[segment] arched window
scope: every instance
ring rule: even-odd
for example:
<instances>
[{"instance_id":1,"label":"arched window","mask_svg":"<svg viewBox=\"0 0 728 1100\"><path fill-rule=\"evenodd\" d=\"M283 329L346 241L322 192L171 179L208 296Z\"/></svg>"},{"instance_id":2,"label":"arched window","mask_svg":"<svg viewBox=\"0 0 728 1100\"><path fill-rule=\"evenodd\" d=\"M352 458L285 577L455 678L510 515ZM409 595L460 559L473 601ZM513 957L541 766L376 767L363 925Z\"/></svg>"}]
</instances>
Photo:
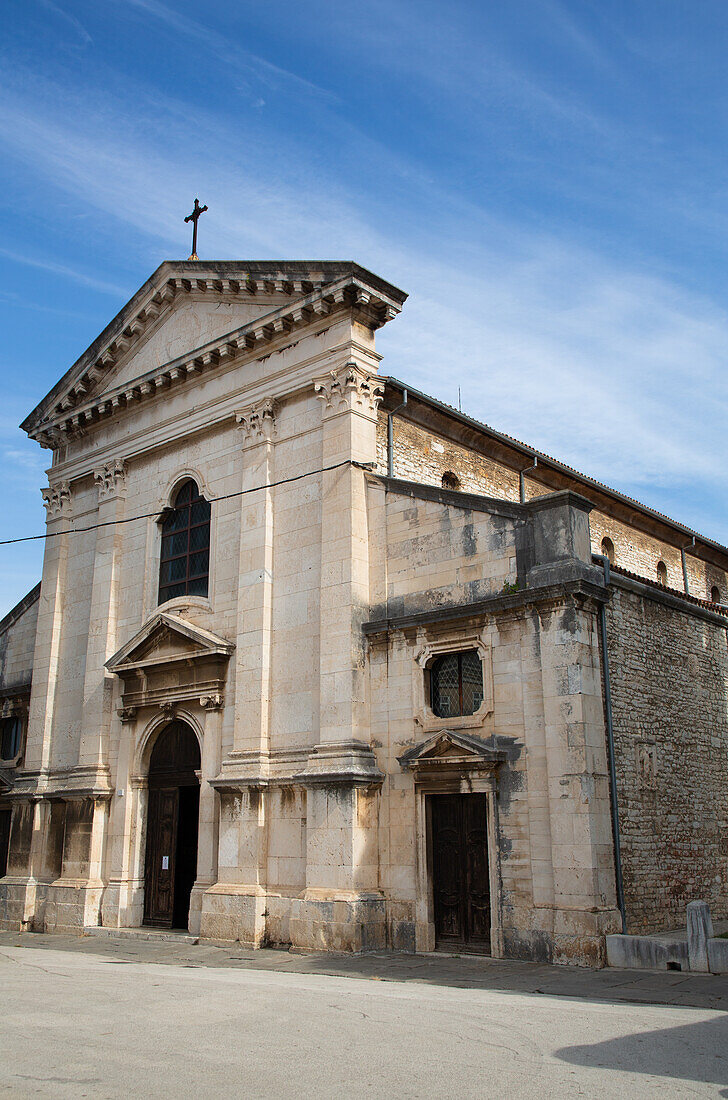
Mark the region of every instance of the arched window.
<instances>
[{"instance_id":1,"label":"arched window","mask_svg":"<svg viewBox=\"0 0 728 1100\"><path fill-rule=\"evenodd\" d=\"M208 596L210 525L211 505L200 494L196 483L192 480L186 480L175 495L174 506L165 515L162 527L159 597L159 604L176 597L189 595Z\"/></svg>"},{"instance_id":2,"label":"arched window","mask_svg":"<svg viewBox=\"0 0 728 1100\"><path fill-rule=\"evenodd\" d=\"M442 476L442 488L450 490L459 491L461 488L461 483L456 474L451 471L445 471Z\"/></svg>"},{"instance_id":3,"label":"arched window","mask_svg":"<svg viewBox=\"0 0 728 1100\"><path fill-rule=\"evenodd\" d=\"M611 565L615 564L615 552L614 545L611 539L607 537L603 537L601 544L601 551L603 555L607 557Z\"/></svg>"},{"instance_id":4,"label":"arched window","mask_svg":"<svg viewBox=\"0 0 728 1100\"><path fill-rule=\"evenodd\" d=\"M711 601L716 604L721 604L721 596L720 589L716 586L712 586L711 591Z\"/></svg>"},{"instance_id":5,"label":"arched window","mask_svg":"<svg viewBox=\"0 0 728 1100\"><path fill-rule=\"evenodd\" d=\"M657 562L656 573L658 582L665 587L667 584L667 568L665 562L661 560Z\"/></svg>"},{"instance_id":6,"label":"arched window","mask_svg":"<svg viewBox=\"0 0 728 1100\"><path fill-rule=\"evenodd\" d=\"M430 674L430 690L432 711L439 717L454 717L473 714L480 706L483 700L483 674L481 661L477 650L468 650L459 653L449 654L437 658L431 667Z\"/></svg>"}]
</instances>

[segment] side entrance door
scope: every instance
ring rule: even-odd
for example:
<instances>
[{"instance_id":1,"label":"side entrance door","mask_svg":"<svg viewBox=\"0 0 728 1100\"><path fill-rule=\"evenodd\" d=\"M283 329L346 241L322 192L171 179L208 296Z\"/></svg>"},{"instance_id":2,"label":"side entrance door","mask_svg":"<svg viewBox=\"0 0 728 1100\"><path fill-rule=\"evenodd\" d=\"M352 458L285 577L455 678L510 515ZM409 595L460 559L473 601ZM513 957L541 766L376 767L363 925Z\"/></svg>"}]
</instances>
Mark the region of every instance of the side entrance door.
<instances>
[{"instance_id":1,"label":"side entrance door","mask_svg":"<svg viewBox=\"0 0 728 1100\"><path fill-rule=\"evenodd\" d=\"M179 787L165 788L150 788L149 794L145 872L145 902L144 921L149 924L172 927L174 912L175 863L179 812Z\"/></svg>"},{"instance_id":2,"label":"side entrance door","mask_svg":"<svg viewBox=\"0 0 728 1100\"><path fill-rule=\"evenodd\" d=\"M490 894L487 837L487 803L485 794L466 795L434 795L430 797L431 807L434 912L437 945L465 947L484 953L490 953Z\"/></svg>"}]
</instances>

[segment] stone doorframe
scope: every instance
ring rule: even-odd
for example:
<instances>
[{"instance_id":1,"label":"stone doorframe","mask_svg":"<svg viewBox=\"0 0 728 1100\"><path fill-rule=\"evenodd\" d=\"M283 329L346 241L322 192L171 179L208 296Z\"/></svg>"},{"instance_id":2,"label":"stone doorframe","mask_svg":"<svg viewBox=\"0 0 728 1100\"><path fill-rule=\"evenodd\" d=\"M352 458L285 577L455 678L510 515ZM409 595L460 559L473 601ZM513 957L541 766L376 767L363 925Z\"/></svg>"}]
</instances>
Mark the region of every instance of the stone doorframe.
<instances>
[{"instance_id":1,"label":"stone doorframe","mask_svg":"<svg viewBox=\"0 0 728 1100\"><path fill-rule=\"evenodd\" d=\"M398 757L401 767L413 773L415 796L416 878L415 951L434 951L436 944L434 909L431 810L430 796L436 794L485 794L487 809L487 833L491 915L491 956L503 958L502 903L497 785L498 769L507 758L506 752L472 736L449 730L443 730Z\"/></svg>"}]
</instances>

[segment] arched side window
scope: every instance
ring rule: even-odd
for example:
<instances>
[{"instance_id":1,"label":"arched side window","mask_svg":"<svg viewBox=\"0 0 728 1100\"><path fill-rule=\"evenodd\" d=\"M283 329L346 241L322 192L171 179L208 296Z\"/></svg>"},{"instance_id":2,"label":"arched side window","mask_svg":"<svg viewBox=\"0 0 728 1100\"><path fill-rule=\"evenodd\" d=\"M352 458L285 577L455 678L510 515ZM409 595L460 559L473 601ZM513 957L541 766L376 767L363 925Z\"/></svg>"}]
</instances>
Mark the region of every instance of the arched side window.
<instances>
[{"instance_id":1,"label":"arched side window","mask_svg":"<svg viewBox=\"0 0 728 1100\"><path fill-rule=\"evenodd\" d=\"M662 586L667 586L667 568L665 562L661 560L657 562L656 572L658 581Z\"/></svg>"},{"instance_id":2,"label":"arched side window","mask_svg":"<svg viewBox=\"0 0 728 1100\"><path fill-rule=\"evenodd\" d=\"M601 544L601 553L608 558L611 565L615 565L615 550L614 545L611 539L607 537L603 537Z\"/></svg>"},{"instance_id":3,"label":"arched side window","mask_svg":"<svg viewBox=\"0 0 728 1100\"><path fill-rule=\"evenodd\" d=\"M711 602L718 604L722 603L720 589L714 585L711 589Z\"/></svg>"},{"instance_id":4,"label":"arched side window","mask_svg":"<svg viewBox=\"0 0 728 1100\"><path fill-rule=\"evenodd\" d=\"M450 471L445 471L442 476L442 488L449 490L458 491L461 489L461 484L460 480L454 472Z\"/></svg>"},{"instance_id":5,"label":"arched side window","mask_svg":"<svg viewBox=\"0 0 728 1100\"><path fill-rule=\"evenodd\" d=\"M439 717L455 717L474 714L483 703L483 674L482 663L477 650L467 650L462 652L444 655L436 659L430 670L430 693L432 711Z\"/></svg>"},{"instance_id":6,"label":"arched side window","mask_svg":"<svg viewBox=\"0 0 728 1100\"><path fill-rule=\"evenodd\" d=\"M183 483L176 494L173 507L165 516L162 526L159 595L159 604L180 596L191 595L208 596L210 528L211 505L201 495L195 482L189 479Z\"/></svg>"}]
</instances>

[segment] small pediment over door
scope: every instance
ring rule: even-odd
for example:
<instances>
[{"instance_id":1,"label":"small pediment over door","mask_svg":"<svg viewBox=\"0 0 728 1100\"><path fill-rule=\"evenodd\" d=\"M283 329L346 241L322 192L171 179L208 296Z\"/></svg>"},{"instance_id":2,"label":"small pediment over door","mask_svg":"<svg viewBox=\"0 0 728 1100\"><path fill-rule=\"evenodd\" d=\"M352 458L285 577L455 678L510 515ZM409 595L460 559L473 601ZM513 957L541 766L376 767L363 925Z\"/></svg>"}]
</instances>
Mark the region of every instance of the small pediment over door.
<instances>
[{"instance_id":1,"label":"small pediment over door","mask_svg":"<svg viewBox=\"0 0 728 1100\"><path fill-rule=\"evenodd\" d=\"M235 647L231 642L211 632L170 614L158 611L141 630L105 664L108 671L119 676L124 684L123 711L132 711L141 706L161 706L198 698L203 706L213 702L221 706L225 683L227 663Z\"/></svg>"},{"instance_id":2,"label":"small pediment over door","mask_svg":"<svg viewBox=\"0 0 728 1100\"><path fill-rule=\"evenodd\" d=\"M491 741L487 742L472 736L449 730L442 730L424 741L414 746L398 758L401 767L419 774L429 774L456 771L460 773L492 771L508 758L505 750L496 748Z\"/></svg>"}]
</instances>

